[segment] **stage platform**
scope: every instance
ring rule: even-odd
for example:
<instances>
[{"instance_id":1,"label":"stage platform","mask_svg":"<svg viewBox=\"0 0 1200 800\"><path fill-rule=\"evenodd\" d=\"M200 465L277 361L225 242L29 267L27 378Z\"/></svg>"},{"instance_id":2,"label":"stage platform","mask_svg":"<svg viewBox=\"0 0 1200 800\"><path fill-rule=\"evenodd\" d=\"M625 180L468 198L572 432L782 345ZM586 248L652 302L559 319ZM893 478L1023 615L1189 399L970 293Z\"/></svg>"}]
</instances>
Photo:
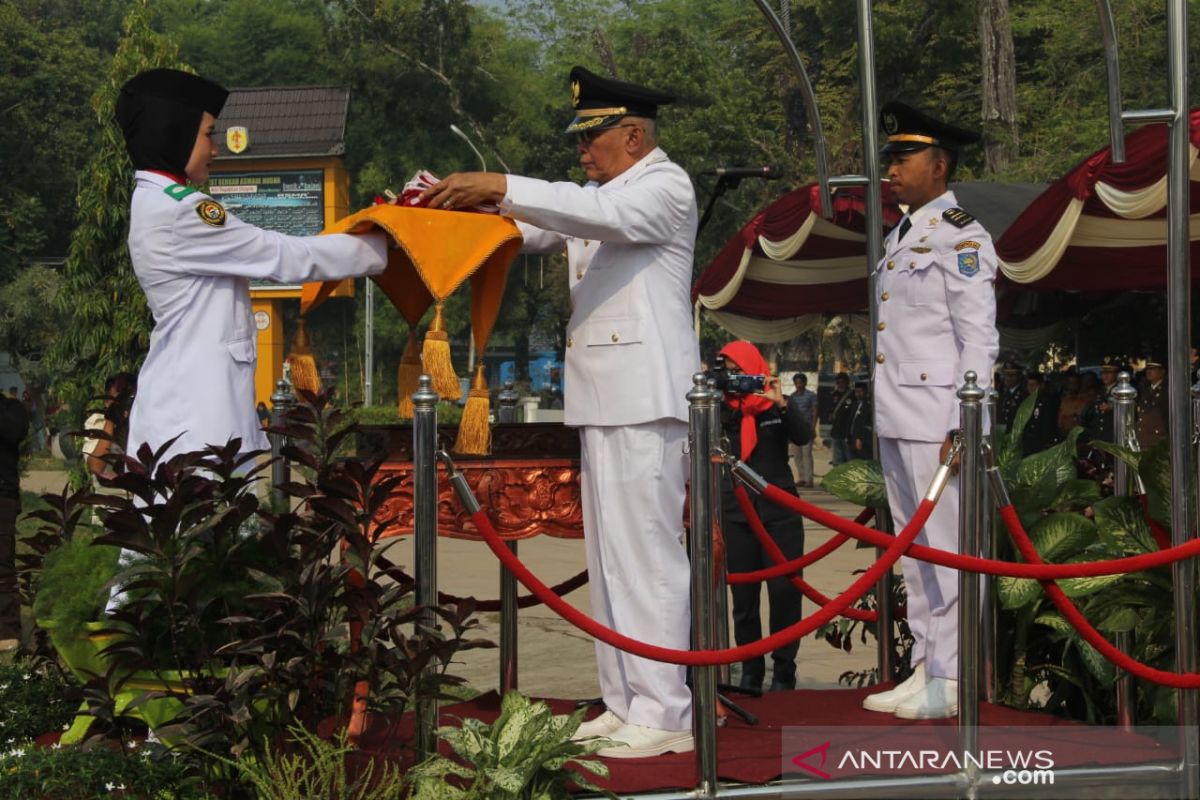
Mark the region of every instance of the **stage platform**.
<instances>
[{"instance_id":1,"label":"stage platform","mask_svg":"<svg viewBox=\"0 0 1200 800\"><path fill-rule=\"evenodd\" d=\"M904 746L944 731L943 741L954 741L955 720L909 722L861 709L862 698L879 687L858 689L808 690L768 693L759 698L739 697L735 701L760 718L754 727L733 716L718 731L719 778L734 785L766 785L781 779L822 781L819 777L798 768L784 776L784 727L890 728L888 740ZM1026 730L1019 741L1008 744L1026 749L1053 747L1056 757L1055 770L1094 766L1139 765L1168 762L1175 758L1173 746L1160 744L1138 733L1122 734L1109 747L1083 747L1072 734L1088 727L1043 713L1019 711L1005 707L981 704L981 727L1038 728L1032 735ZM689 791L697 779L694 752L646 759L605 759L611 773L609 779L596 782L621 796ZM399 742L411 743L411 720L405 719L394 725L377 717L360 741L364 757L402 758ZM439 724L455 724L457 718L471 717L491 721L499 715L500 697L493 691L469 701L440 708ZM851 771L853 777L945 774L953 770L882 772L865 768ZM547 699L556 713L569 713L575 705L571 700ZM1047 797L1031 786L1029 797ZM844 769L836 777L847 777Z\"/></svg>"}]
</instances>

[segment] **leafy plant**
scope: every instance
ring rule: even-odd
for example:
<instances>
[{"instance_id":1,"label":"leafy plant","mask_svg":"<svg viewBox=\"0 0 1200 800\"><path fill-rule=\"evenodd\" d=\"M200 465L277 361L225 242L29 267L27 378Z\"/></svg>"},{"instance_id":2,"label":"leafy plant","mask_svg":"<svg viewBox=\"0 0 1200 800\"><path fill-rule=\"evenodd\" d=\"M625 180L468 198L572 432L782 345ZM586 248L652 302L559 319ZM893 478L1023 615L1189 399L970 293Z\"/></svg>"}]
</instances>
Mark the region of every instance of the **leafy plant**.
<instances>
[{"instance_id":1,"label":"leafy plant","mask_svg":"<svg viewBox=\"0 0 1200 800\"><path fill-rule=\"evenodd\" d=\"M34 738L46 732L59 730L73 718L79 701L79 687L51 662L23 658L0 666L0 707L5 711L0 717L0 743L9 745Z\"/></svg>"},{"instance_id":2,"label":"leafy plant","mask_svg":"<svg viewBox=\"0 0 1200 800\"><path fill-rule=\"evenodd\" d=\"M1019 437L1033 405L1030 397L1019 408L1011 431L998 431L993 441L998 465L1013 504L1037 551L1049 563L1072 563L1112 559L1155 551L1157 547L1138 497L1101 496L1101 487L1093 481L1077 479L1075 454L1079 428L1072 430L1065 441L1022 459L1019 454ZM1001 694L1006 703L1022 708L1040 707L1092 722L1105 722L1115 717L1114 683L1119 676L1117 669L1079 636L1046 597L1037 581L1002 577L996 581L1003 626L999 637L1000 663L1009 665ZM1132 574L1061 580L1058 584L1102 634L1136 631L1131 656L1156 666L1170 669L1173 657L1173 613L1170 576L1165 568ZM1170 514L1170 468L1162 469L1167 442L1145 453L1133 453L1107 443L1091 442L1093 446L1112 452L1136 469L1146 487L1151 513ZM1174 691L1146 683L1138 683L1138 720L1168 725L1174 718ZM1013 548L1007 544L999 557L1013 559ZM993 522L1009 541L998 515Z\"/></svg>"},{"instance_id":3,"label":"leafy plant","mask_svg":"<svg viewBox=\"0 0 1200 800\"><path fill-rule=\"evenodd\" d=\"M235 770L254 788L258 800L309 800L316 797L325 800L390 800L404 796L404 780L399 768L386 762L379 774L375 774L376 761L368 761L365 767L351 778L347 769L347 756L355 750L349 743L348 731L342 730L334 741L328 741L297 724L288 730L295 748L268 747L263 760L246 758L235 760L216 755L212 756Z\"/></svg>"},{"instance_id":4,"label":"leafy plant","mask_svg":"<svg viewBox=\"0 0 1200 800\"><path fill-rule=\"evenodd\" d=\"M571 740L584 717L582 708L569 715L554 715L545 703L531 701L514 690L503 697L500 717L490 725L477 719L463 719L461 727L447 726L439 728L437 735L453 749L456 759L435 754L409 771L406 779L412 787L412 800L565 800L571 796L570 787L601 793L615 800L615 795L594 785L580 770L602 777L608 777L607 765L585 757L611 744L610 740L596 739L577 742Z\"/></svg>"},{"instance_id":5,"label":"leafy plant","mask_svg":"<svg viewBox=\"0 0 1200 800\"><path fill-rule=\"evenodd\" d=\"M855 459L840 464L832 468L822 480L822 488L839 498L863 507L876 508L887 507L888 503L886 488L880 463L875 460Z\"/></svg>"},{"instance_id":6,"label":"leafy plant","mask_svg":"<svg viewBox=\"0 0 1200 800\"><path fill-rule=\"evenodd\" d=\"M130 800L201 800L210 796L188 775L183 761L165 752L161 745L145 744L132 751L118 751L103 747L92 749L61 747L42 748L27 742L5 744L0 750L0 800L31 800L35 798L52 798L56 800L93 800L100 797Z\"/></svg>"},{"instance_id":7,"label":"leafy plant","mask_svg":"<svg viewBox=\"0 0 1200 800\"><path fill-rule=\"evenodd\" d=\"M278 430L289 439L284 452L308 477L279 487L296 506L276 513L262 506L254 488L258 475L270 465L256 453L243 453L237 441L163 459L164 449L106 458L122 472L110 483L129 495L95 495L87 501L105 509L105 533L96 540L135 553L113 580L128 596L109 621L124 634L105 653L127 673L158 675L163 684L130 705L170 696L181 711L175 720L156 729L162 739L189 746L194 765L207 773L213 787L229 787L247 778L229 764L246 758L265 765L295 724L312 731L325 716L342 713L356 686L369 685L368 709L396 718L418 700L449 697L447 690L464 682L446 673L455 652L491 644L465 638L474 630L473 603L427 609L413 606L411 580L386 573L378 549L383 506L399 480L379 473L380 462L343 461L334 454L357 429L323 396L306 395ZM95 713L117 725L120 718L98 698ZM206 759L204 750L226 760Z\"/></svg>"},{"instance_id":8,"label":"leafy plant","mask_svg":"<svg viewBox=\"0 0 1200 800\"><path fill-rule=\"evenodd\" d=\"M65 540L45 556L33 603L34 619L51 621L55 623L54 635L66 638L77 638L83 634L85 624L101 618L108 598L108 583L116 572L119 555L118 548L96 544L90 531L84 531ZM49 511L46 516L53 516L55 512Z\"/></svg>"}]
</instances>

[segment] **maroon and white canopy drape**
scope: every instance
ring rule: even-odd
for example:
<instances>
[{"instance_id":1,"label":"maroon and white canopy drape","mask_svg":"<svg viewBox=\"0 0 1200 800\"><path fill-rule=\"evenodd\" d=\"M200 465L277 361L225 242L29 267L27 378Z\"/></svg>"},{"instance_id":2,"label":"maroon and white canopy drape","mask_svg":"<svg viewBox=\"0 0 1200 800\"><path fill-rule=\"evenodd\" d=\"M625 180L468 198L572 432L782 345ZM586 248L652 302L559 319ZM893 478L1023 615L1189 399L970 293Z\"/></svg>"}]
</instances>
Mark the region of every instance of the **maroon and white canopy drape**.
<instances>
[{"instance_id":1,"label":"maroon and white canopy drape","mask_svg":"<svg viewBox=\"0 0 1200 800\"><path fill-rule=\"evenodd\" d=\"M740 337L763 343L784 341L824 323L824 315L866 310L868 300L864 192L861 187L837 192L832 220L820 217L817 184L811 184L788 193L758 214L721 251L693 286L693 299L722 327ZM902 214L892 198L889 185L882 182L886 226L896 225Z\"/></svg>"},{"instance_id":2,"label":"maroon and white canopy drape","mask_svg":"<svg viewBox=\"0 0 1200 800\"><path fill-rule=\"evenodd\" d=\"M1113 164L1109 147L1096 152L1044 191L1012 224L996 244L1005 278L1029 288L1104 291L1164 288L1167 275L1167 232L1166 203L1167 125L1157 124L1143 127L1126 137L1126 162ZM1193 279L1200 276L1200 171L1197 155L1200 144L1200 109L1190 112L1190 236Z\"/></svg>"}]
</instances>

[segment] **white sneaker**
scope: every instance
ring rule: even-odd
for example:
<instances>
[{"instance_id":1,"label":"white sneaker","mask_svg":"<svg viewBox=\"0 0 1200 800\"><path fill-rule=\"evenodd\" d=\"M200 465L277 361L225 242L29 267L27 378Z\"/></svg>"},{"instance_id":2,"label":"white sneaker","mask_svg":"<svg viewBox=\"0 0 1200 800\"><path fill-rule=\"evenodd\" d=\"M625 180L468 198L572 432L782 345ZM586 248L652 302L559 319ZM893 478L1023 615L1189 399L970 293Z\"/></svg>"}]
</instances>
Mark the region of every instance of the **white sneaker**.
<instances>
[{"instance_id":1,"label":"white sneaker","mask_svg":"<svg viewBox=\"0 0 1200 800\"><path fill-rule=\"evenodd\" d=\"M671 752L683 753L690 752L695 748L691 730L664 730L628 723L607 736L618 744L597 751L596 755L609 758L643 758L656 756Z\"/></svg>"},{"instance_id":2,"label":"white sneaker","mask_svg":"<svg viewBox=\"0 0 1200 800\"><path fill-rule=\"evenodd\" d=\"M915 667L911 676L891 690L872 694L864 698L861 706L866 710L893 714L900 703L923 688L927 682L924 663L923 661Z\"/></svg>"},{"instance_id":3,"label":"white sneaker","mask_svg":"<svg viewBox=\"0 0 1200 800\"><path fill-rule=\"evenodd\" d=\"M911 695L895 707L895 716L902 719L919 720L951 718L957 716L958 707L957 698L957 680L935 677L930 680L923 689Z\"/></svg>"},{"instance_id":4,"label":"white sneaker","mask_svg":"<svg viewBox=\"0 0 1200 800\"><path fill-rule=\"evenodd\" d=\"M624 725L623 721L611 711L606 710L603 714L592 720L581 723L575 734L571 737L573 742L589 738L600 737L606 737Z\"/></svg>"}]
</instances>

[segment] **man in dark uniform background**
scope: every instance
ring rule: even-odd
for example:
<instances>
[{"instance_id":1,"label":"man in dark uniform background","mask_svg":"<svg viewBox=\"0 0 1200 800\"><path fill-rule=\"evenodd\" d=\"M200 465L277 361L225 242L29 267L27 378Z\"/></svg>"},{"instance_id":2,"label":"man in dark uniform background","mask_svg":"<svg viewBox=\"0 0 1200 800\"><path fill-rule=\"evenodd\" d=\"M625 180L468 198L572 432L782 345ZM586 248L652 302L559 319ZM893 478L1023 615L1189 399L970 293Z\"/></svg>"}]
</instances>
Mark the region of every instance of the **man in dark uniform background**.
<instances>
[{"instance_id":1,"label":"man in dark uniform background","mask_svg":"<svg viewBox=\"0 0 1200 800\"><path fill-rule=\"evenodd\" d=\"M1011 430L1016 413L1021 404L1028 395L1028 389L1022 378L1022 371L1015 362L1010 361L1005 363L1003 371L1003 385L1000 391L1000 395L997 424L1004 426L1006 430Z\"/></svg>"},{"instance_id":2,"label":"man in dark uniform background","mask_svg":"<svg viewBox=\"0 0 1200 800\"><path fill-rule=\"evenodd\" d=\"M1137 412L1136 431L1139 446L1144 452L1167 437L1169 418L1165 360L1158 355L1147 358L1145 370L1145 379L1139 390L1136 408Z\"/></svg>"},{"instance_id":3,"label":"man in dark uniform background","mask_svg":"<svg viewBox=\"0 0 1200 800\"><path fill-rule=\"evenodd\" d=\"M864 380L855 384L853 410L851 415L849 440L851 447L851 459L871 459L873 455L873 423L874 415L868 385Z\"/></svg>"},{"instance_id":4,"label":"man in dark uniform background","mask_svg":"<svg viewBox=\"0 0 1200 800\"><path fill-rule=\"evenodd\" d=\"M854 406L854 396L850 387L848 373L842 372L835 377L835 388L831 395L833 405L830 413L832 457L831 463L835 466L851 459L850 424Z\"/></svg>"},{"instance_id":5,"label":"man in dark uniform background","mask_svg":"<svg viewBox=\"0 0 1200 800\"><path fill-rule=\"evenodd\" d=\"M1059 395L1055 390L1046 385L1044 376L1040 372L1030 371L1026 377L1027 393L1035 398L1031 414L1022 432L1021 441L1021 454L1027 456L1046 449L1060 440L1058 425Z\"/></svg>"}]
</instances>

